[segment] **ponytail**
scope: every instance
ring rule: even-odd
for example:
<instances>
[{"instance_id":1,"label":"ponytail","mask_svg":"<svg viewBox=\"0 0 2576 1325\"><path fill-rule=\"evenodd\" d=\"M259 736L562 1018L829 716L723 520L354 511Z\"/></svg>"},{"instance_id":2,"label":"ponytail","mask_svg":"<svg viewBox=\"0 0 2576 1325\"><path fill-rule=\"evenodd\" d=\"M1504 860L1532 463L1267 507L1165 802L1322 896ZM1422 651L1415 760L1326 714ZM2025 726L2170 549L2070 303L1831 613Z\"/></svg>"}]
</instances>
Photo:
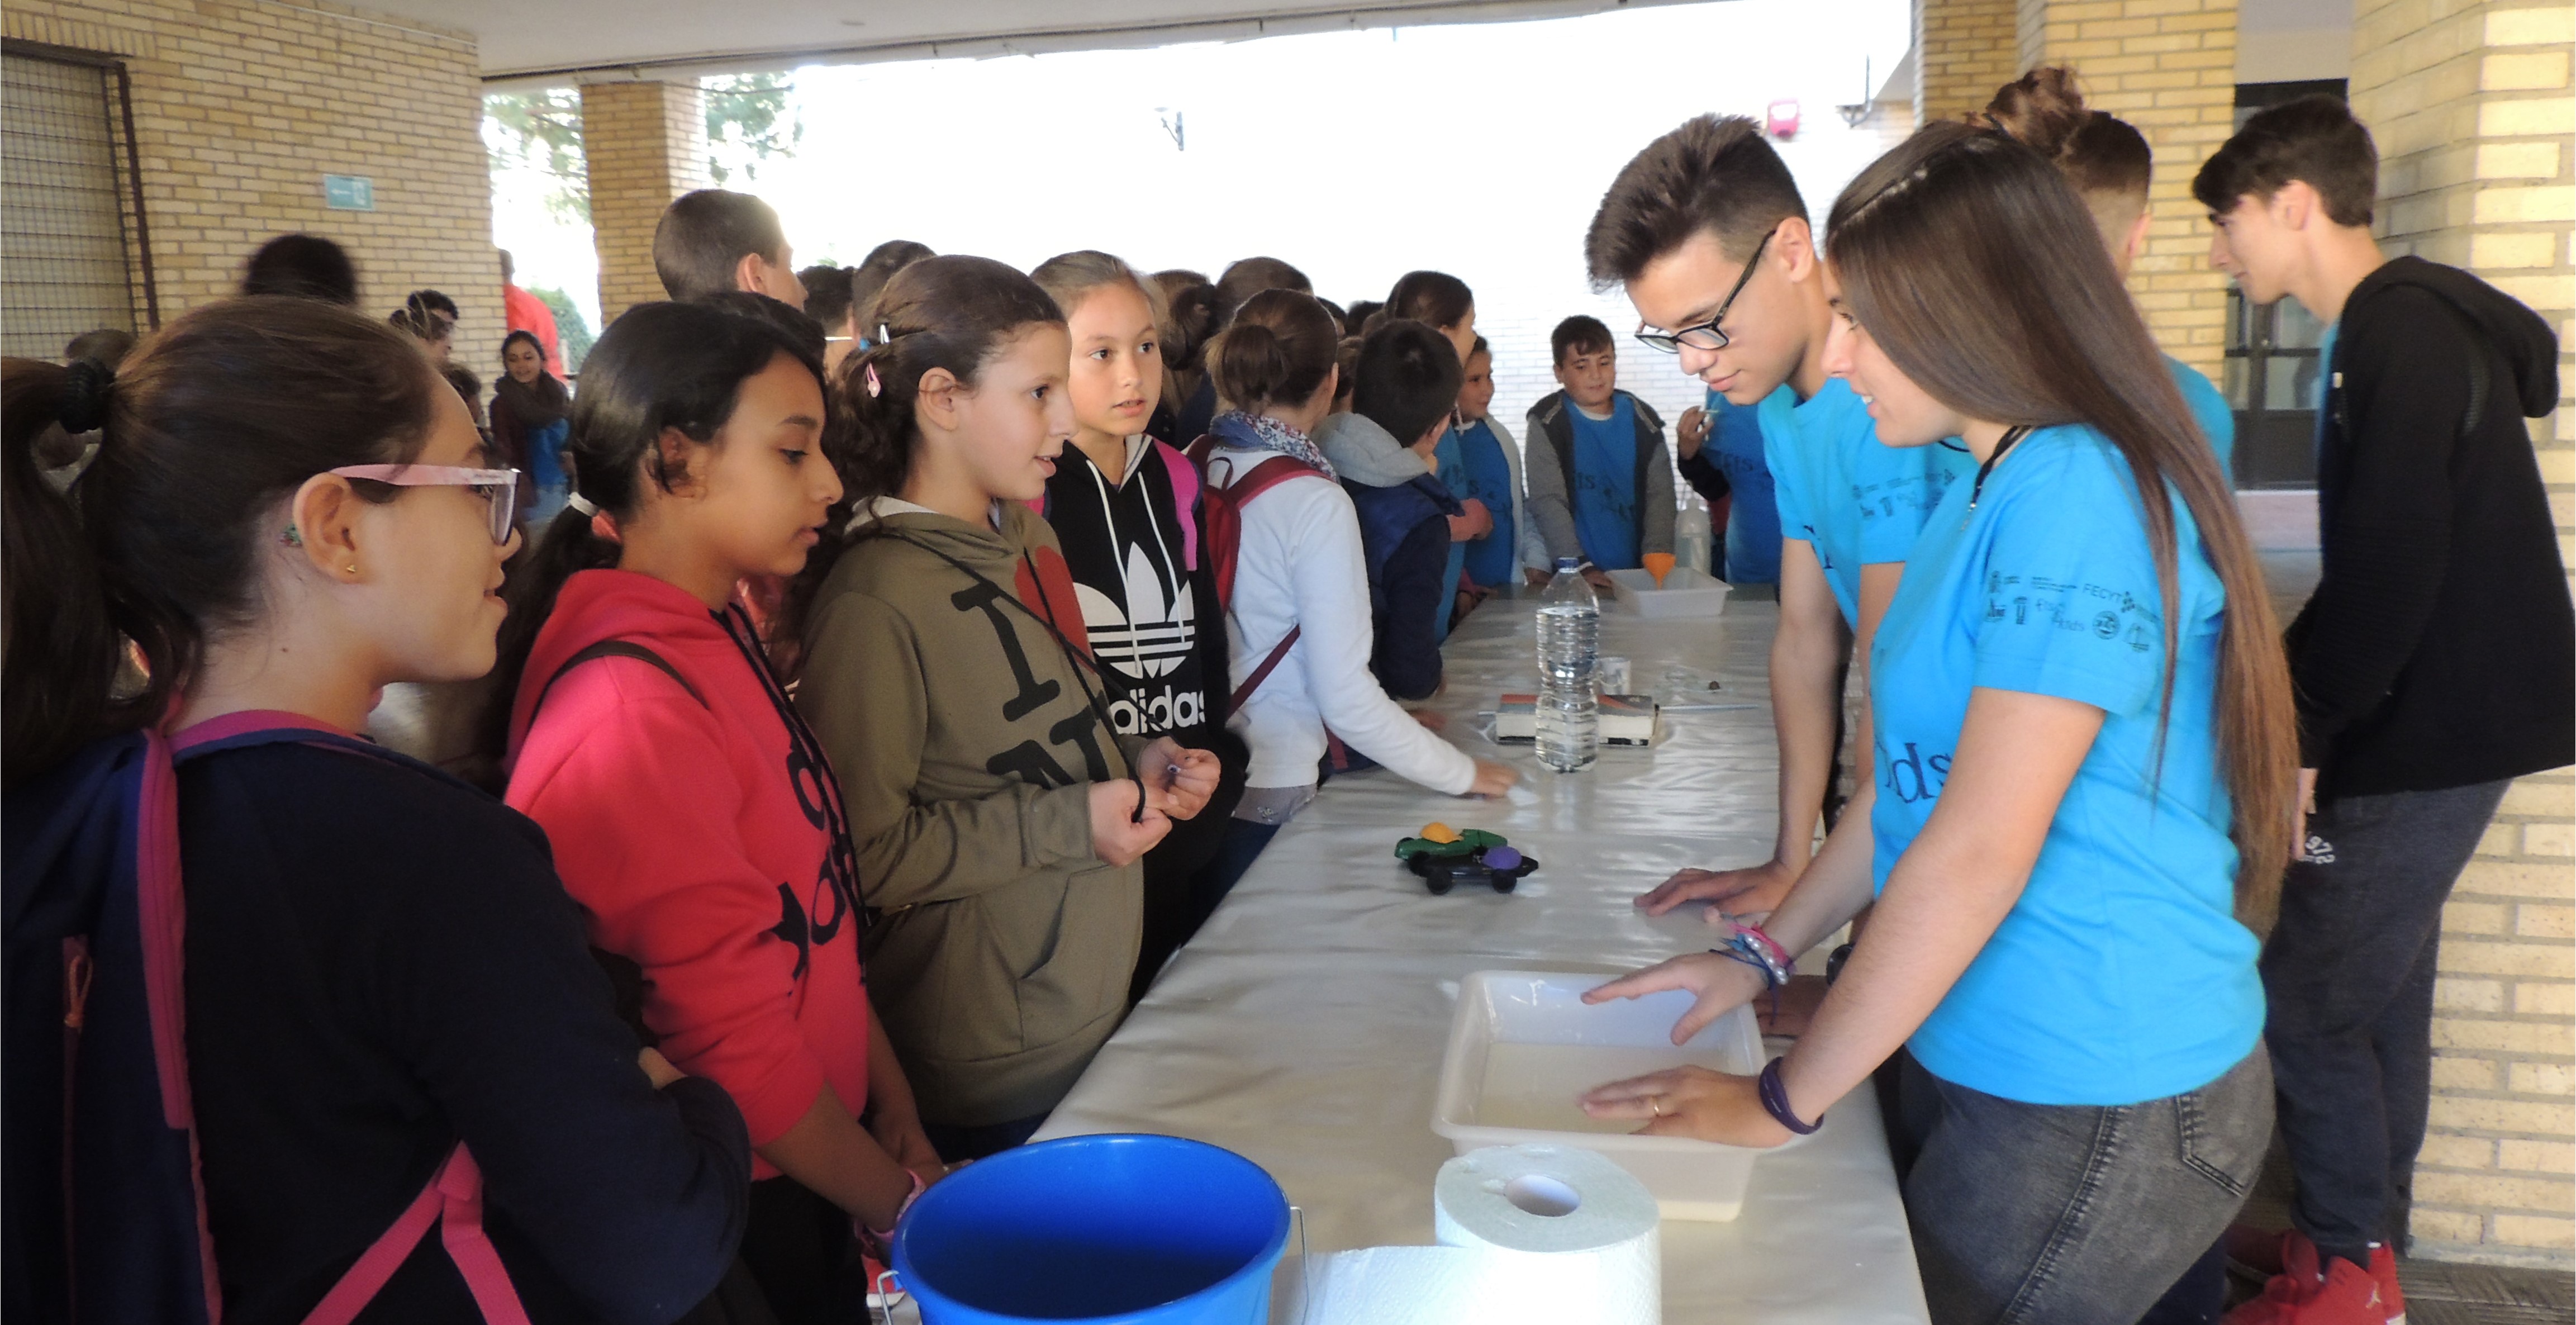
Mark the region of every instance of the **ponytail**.
<instances>
[{"instance_id":1,"label":"ponytail","mask_svg":"<svg viewBox=\"0 0 2576 1325\"><path fill-rule=\"evenodd\" d=\"M29 774L50 767L104 729L120 653L119 636L111 622L101 571L67 493L58 492L35 456L39 442L59 425L63 432L89 432L105 404L96 364L84 360L67 369L39 361L8 359L0 362L0 492L5 495L5 575L0 575L0 652L5 652L5 684L0 684L0 726L6 730L0 769L11 789Z\"/></svg>"},{"instance_id":2,"label":"ponytail","mask_svg":"<svg viewBox=\"0 0 2576 1325\"><path fill-rule=\"evenodd\" d=\"M266 607L260 587L263 548L279 534L280 505L311 476L347 465L408 462L426 441L444 385L412 342L392 328L335 304L281 296L250 296L208 304L174 321L139 347L117 375L92 360L64 368L29 360L0 360L0 495L5 498L5 564L0 566L0 763L10 788L40 774L87 742L162 721L199 664L209 635L251 625ZM100 431L99 451L68 491L58 490L42 470L35 450L55 426L67 432ZM398 489L361 480L351 486L364 501L391 501Z\"/></svg>"},{"instance_id":3,"label":"ponytail","mask_svg":"<svg viewBox=\"0 0 2576 1325\"><path fill-rule=\"evenodd\" d=\"M875 297L859 333L871 343L844 360L830 391L836 406L824 446L844 483L845 498L789 589L769 629L773 646L794 647L813 597L851 540L849 516L877 499L901 492L919 437L916 409L921 381L932 369L943 369L971 388L984 364L1024 327L1063 324L1064 316L1053 297L1029 277L1000 262L970 255L923 257L895 273Z\"/></svg>"},{"instance_id":4,"label":"ponytail","mask_svg":"<svg viewBox=\"0 0 2576 1325\"><path fill-rule=\"evenodd\" d=\"M1224 408L1253 413L1270 406L1300 404L1313 395L1335 366L1340 333L1331 316L1313 296L1286 289L1269 289L1254 295L1208 349L1209 368Z\"/></svg>"},{"instance_id":5,"label":"ponytail","mask_svg":"<svg viewBox=\"0 0 2576 1325\"><path fill-rule=\"evenodd\" d=\"M475 766L496 771L504 767L511 714L534 644L568 579L581 571L616 568L623 556L616 530L641 512L648 482L667 493L680 476L669 468L661 443L666 430L675 430L694 443L710 444L732 416L743 382L765 370L780 353L792 357L821 380L822 368L789 327L700 302L637 304L606 329L585 360L580 391L573 396L568 442L576 488L567 506L548 523L532 554L509 574L504 595L510 608L498 635L496 663L475 744Z\"/></svg>"}]
</instances>

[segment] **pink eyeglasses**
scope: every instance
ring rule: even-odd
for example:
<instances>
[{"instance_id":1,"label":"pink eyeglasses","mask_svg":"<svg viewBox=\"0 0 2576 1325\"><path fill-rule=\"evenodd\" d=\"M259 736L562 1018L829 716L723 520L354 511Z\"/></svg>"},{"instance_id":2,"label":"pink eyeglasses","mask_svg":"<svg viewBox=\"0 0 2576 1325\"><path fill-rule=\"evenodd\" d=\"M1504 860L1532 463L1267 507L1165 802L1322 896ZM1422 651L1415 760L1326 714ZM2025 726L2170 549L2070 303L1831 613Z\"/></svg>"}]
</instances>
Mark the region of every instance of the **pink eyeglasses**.
<instances>
[{"instance_id":1,"label":"pink eyeglasses","mask_svg":"<svg viewBox=\"0 0 2576 1325\"><path fill-rule=\"evenodd\" d=\"M516 524L520 473L516 470L413 464L373 464L338 467L327 472L342 477L369 480L397 486L459 486L469 488L489 504L489 532L495 546L507 544Z\"/></svg>"}]
</instances>

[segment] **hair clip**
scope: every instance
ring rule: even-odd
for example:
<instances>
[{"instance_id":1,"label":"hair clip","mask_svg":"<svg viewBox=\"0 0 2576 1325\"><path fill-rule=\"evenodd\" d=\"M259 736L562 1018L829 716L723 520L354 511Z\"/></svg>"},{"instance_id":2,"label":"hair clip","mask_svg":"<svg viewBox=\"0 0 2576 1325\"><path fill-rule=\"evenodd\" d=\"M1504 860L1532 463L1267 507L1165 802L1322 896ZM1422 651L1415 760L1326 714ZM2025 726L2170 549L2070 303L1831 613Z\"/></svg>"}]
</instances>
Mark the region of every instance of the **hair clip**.
<instances>
[{"instance_id":1,"label":"hair clip","mask_svg":"<svg viewBox=\"0 0 2576 1325\"><path fill-rule=\"evenodd\" d=\"M881 322L877 329L876 343L881 344L889 342L892 338L887 323Z\"/></svg>"},{"instance_id":2,"label":"hair clip","mask_svg":"<svg viewBox=\"0 0 2576 1325\"><path fill-rule=\"evenodd\" d=\"M864 378L868 395L872 398L876 398L881 395L882 387L878 373L874 364L868 364L864 370Z\"/></svg>"},{"instance_id":3,"label":"hair clip","mask_svg":"<svg viewBox=\"0 0 2576 1325\"><path fill-rule=\"evenodd\" d=\"M585 516L597 516L601 509L577 491L569 494L566 499L566 506Z\"/></svg>"}]
</instances>

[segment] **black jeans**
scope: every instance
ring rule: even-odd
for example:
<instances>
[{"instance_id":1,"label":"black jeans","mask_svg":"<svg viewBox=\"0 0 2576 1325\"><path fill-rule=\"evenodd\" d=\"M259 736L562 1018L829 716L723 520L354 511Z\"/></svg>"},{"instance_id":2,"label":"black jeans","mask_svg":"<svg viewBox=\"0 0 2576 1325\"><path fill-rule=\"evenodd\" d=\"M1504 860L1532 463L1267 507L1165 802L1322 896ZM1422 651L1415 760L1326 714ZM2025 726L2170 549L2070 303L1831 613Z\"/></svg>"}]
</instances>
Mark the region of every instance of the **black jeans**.
<instances>
[{"instance_id":1,"label":"black jeans","mask_svg":"<svg viewBox=\"0 0 2576 1325\"><path fill-rule=\"evenodd\" d=\"M2191 1092L2137 1104L2111 1107L2038 1105L2004 1099L1937 1078L1907 1054L1900 1054L1899 1107L1891 1137L1931 1319L1935 1325L2134 1325L2233 1219L2259 1175L2272 1124L2272 1080L2267 1057L2260 1046L2219 1078Z\"/></svg>"},{"instance_id":2,"label":"black jeans","mask_svg":"<svg viewBox=\"0 0 2576 1325\"><path fill-rule=\"evenodd\" d=\"M2291 864L2283 887L2280 918L2261 963L2269 1006L2267 1037L2276 1063L2279 1120L2296 1180L2293 1222L2325 1253L2367 1266L2370 1242L2404 1250L2413 1167L2424 1136L2429 1103L2430 1027L2442 907L2501 801L2506 781L2453 789L2338 798L2309 819L2310 860Z\"/></svg>"}]
</instances>

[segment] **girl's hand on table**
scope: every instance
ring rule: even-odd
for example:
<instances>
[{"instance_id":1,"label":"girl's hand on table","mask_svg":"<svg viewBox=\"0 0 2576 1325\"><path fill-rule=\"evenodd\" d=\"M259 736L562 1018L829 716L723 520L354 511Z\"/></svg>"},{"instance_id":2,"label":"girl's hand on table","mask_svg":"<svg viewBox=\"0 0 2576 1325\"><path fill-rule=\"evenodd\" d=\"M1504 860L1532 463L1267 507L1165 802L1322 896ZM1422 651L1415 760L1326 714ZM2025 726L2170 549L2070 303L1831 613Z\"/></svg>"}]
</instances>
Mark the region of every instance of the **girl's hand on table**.
<instances>
[{"instance_id":1,"label":"girl's hand on table","mask_svg":"<svg viewBox=\"0 0 2576 1325\"><path fill-rule=\"evenodd\" d=\"M1698 1067L1682 1067L1601 1085L1583 1095L1580 1103L1589 1117L1644 1121L1637 1134L1686 1137L1731 1145L1761 1148L1775 1147L1793 1138L1791 1131L1769 1115L1760 1101L1757 1078L1721 1073Z\"/></svg>"},{"instance_id":2,"label":"girl's hand on table","mask_svg":"<svg viewBox=\"0 0 2576 1325\"><path fill-rule=\"evenodd\" d=\"M1751 1000L1765 989L1765 978L1751 966L1714 953L1703 952L1681 955L1599 986L1581 995L1587 1005L1678 989L1694 994L1696 1003L1676 1022L1671 1034L1672 1043L1680 1045L1725 1013Z\"/></svg>"}]
</instances>

